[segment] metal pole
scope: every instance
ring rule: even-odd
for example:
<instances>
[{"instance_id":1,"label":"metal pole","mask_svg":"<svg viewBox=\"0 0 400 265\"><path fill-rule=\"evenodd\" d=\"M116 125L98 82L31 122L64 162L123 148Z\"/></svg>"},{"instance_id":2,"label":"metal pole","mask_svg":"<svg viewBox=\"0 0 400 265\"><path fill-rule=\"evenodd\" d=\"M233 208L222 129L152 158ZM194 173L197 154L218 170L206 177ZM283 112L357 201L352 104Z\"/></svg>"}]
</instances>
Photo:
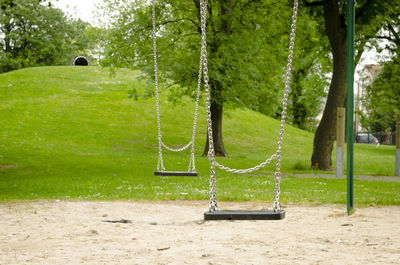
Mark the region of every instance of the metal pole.
<instances>
[{"instance_id":1,"label":"metal pole","mask_svg":"<svg viewBox=\"0 0 400 265\"><path fill-rule=\"evenodd\" d=\"M347 0L347 109L346 113L347 121L347 184L347 212L349 216L354 206L353 195L354 186L353 183L353 154L354 134L353 130L354 114L354 60L354 45L355 17L355 13L354 0Z\"/></svg>"}]
</instances>

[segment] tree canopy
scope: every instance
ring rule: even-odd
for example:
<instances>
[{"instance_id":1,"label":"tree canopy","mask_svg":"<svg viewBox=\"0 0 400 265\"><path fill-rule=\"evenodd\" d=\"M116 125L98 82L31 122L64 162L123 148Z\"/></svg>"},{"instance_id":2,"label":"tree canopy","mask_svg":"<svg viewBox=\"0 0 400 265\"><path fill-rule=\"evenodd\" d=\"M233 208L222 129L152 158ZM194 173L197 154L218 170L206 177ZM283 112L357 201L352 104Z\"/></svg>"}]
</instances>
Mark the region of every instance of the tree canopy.
<instances>
[{"instance_id":1,"label":"tree canopy","mask_svg":"<svg viewBox=\"0 0 400 265\"><path fill-rule=\"evenodd\" d=\"M389 53L390 59L382 63L383 69L376 79L366 88L366 94L363 100L367 112L362 117L363 126L374 132L380 132L389 130L393 132L396 130L396 122L398 114L400 114L400 36L399 32L400 26L400 7L399 3L392 3L390 11L385 14L382 18L384 22L383 29L378 33L376 48L380 51L385 48ZM381 40L385 40L384 44L382 44Z\"/></svg>"},{"instance_id":2,"label":"tree canopy","mask_svg":"<svg viewBox=\"0 0 400 265\"><path fill-rule=\"evenodd\" d=\"M292 10L292 1L273 1L226 0L222 1L209 1L207 19L207 41L209 73L212 101L213 132L216 154L226 155L222 138L222 115L223 107L246 107L274 117L280 117L284 75L287 61ZM199 1L180 1L164 0L157 2L156 15L159 70L164 84L168 87L173 98L178 98L184 95L194 96L198 71L200 48ZM152 76L153 72L151 28L151 7L144 1L105 0L103 9L105 14L112 14L104 49L105 53L103 64L112 67L130 67L139 69ZM308 117L314 115L318 108L325 83L321 82L324 72L320 58L316 54L328 54L316 45L319 40L316 30L316 22L311 20L306 12L301 12L298 23L299 40L295 53L303 59L293 65L299 74L296 80L299 84L297 97L290 100L305 109L294 107L289 110L289 116L293 121L296 114L303 113L298 123L305 123Z\"/></svg>"},{"instance_id":3,"label":"tree canopy","mask_svg":"<svg viewBox=\"0 0 400 265\"><path fill-rule=\"evenodd\" d=\"M400 114L400 60L398 56L394 56L390 61L383 63L383 70L373 82L372 84L366 87L366 95L363 101L365 105L367 113L364 116L362 120L364 126L373 132L383 132L388 130L394 132L396 129L396 122L398 114Z\"/></svg>"}]
</instances>

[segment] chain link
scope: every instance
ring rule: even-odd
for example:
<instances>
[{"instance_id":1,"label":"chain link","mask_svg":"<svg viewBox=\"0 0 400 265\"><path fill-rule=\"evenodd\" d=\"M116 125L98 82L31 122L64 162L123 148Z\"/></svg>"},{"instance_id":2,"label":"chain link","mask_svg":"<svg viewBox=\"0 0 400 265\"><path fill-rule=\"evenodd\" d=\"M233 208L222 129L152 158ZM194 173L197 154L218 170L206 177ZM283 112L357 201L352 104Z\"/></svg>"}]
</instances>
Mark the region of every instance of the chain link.
<instances>
[{"instance_id":1,"label":"chain link","mask_svg":"<svg viewBox=\"0 0 400 265\"><path fill-rule=\"evenodd\" d=\"M203 65L203 73L205 96L205 100L207 119L207 130L209 142L209 147L208 156L210 163L210 180L209 184L210 194L210 198L209 211L213 211L217 210L216 191L215 165L215 154L213 141L212 124L211 116L210 97L210 93L208 73L207 51L206 36L206 27L207 5L207 0L200 0L200 8L201 30L201 54Z\"/></svg>"},{"instance_id":2,"label":"chain link","mask_svg":"<svg viewBox=\"0 0 400 265\"><path fill-rule=\"evenodd\" d=\"M214 212L217 208L216 193L216 187L215 166L216 166L223 170L233 173L249 173L257 170L269 164L272 160L276 158L275 186L274 199L274 211L280 210L279 195L280 197L281 163L281 151L283 142L284 130L284 126L286 122L288 97L290 89L290 82L292 66L295 34L297 18L298 4L298 0L294 0L293 12L291 29L288 60L286 73L285 88L284 93L280 127L277 150L269 159L254 167L246 169L232 169L222 165L215 161L215 153L213 145L213 140L211 116L210 103L210 94L208 80L207 55L206 42L206 32L207 0L200 0L201 24L202 42L201 51L204 69L203 70L204 75L206 108L208 125L209 150L208 155L211 164L210 171L210 201L209 210Z\"/></svg>"},{"instance_id":3,"label":"chain link","mask_svg":"<svg viewBox=\"0 0 400 265\"><path fill-rule=\"evenodd\" d=\"M180 148L175 149L167 146L164 142L161 142L162 146L166 149L173 152L179 152L185 150L189 147L193 145L193 143L191 140L188 144Z\"/></svg>"},{"instance_id":4,"label":"chain link","mask_svg":"<svg viewBox=\"0 0 400 265\"><path fill-rule=\"evenodd\" d=\"M162 148L162 144L161 127L160 117L159 112L160 114L159 101L159 96L158 75L157 50L156 40L156 36L155 7L155 0L153 0L152 5L152 19L153 33L152 31L153 45L154 68L155 84L156 104L157 120L158 136L157 134L158 144L158 161L157 170L160 171L165 171L165 169L163 165Z\"/></svg>"},{"instance_id":5,"label":"chain link","mask_svg":"<svg viewBox=\"0 0 400 265\"><path fill-rule=\"evenodd\" d=\"M198 115L198 111L199 105L202 80L203 62L203 57L200 50L199 70L198 75L196 99L193 127L192 134L192 143L190 157L190 161L188 171L190 172L194 172L196 171L195 162L195 155L194 157L195 149L195 138L197 126Z\"/></svg>"},{"instance_id":6,"label":"chain link","mask_svg":"<svg viewBox=\"0 0 400 265\"><path fill-rule=\"evenodd\" d=\"M275 177L275 182L274 205L273 207L274 211L281 210L281 206L279 202L280 192L281 170L281 151L283 142L284 130L284 126L286 121L287 113L287 109L288 97L290 89L290 83L292 67L293 55L295 35L297 18L298 6L298 0L294 0L293 12L291 29L289 49L288 61L286 73L285 88L283 101L282 106L280 129L278 142L278 146L276 154L276 171L274 175Z\"/></svg>"},{"instance_id":7,"label":"chain link","mask_svg":"<svg viewBox=\"0 0 400 265\"><path fill-rule=\"evenodd\" d=\"M159 97L158 67L156 37L156 0L152 0L152 20L153 30L152 34L153 42L154 69L155 81L156 107L157 116L158 140L158 158L157 171L166 171L163 164L162 147L170 151L179 152L184 150L191 146L190 156L188 170L190 172L196 172L195 161L195 140L197 124L198 110L200 96L202 75L203 58L201 54L200 55L199 70L198 79L195 108L193 122L192 137L190 142L186 145L181 148L174 149L169 147L162 141L161 124L160 114Z\"/></svg>"},{"instance_id":8,"label":"chain link","mask_svg":"<svg viewBox=\"0 0 400 265\"><path fill-rule=\"evenodd\" d=\"M246 173L250 173L259 170L259 169L264 167L268 164L274 159L276 158L276 154L272 154L271 157L266 160L258 165L251 168L245 169L232 169L228 167L222 165L215 161L215 165L222 170L224 170L231 173L242 173L240 174Z\"/></svg>"}]
</instances>

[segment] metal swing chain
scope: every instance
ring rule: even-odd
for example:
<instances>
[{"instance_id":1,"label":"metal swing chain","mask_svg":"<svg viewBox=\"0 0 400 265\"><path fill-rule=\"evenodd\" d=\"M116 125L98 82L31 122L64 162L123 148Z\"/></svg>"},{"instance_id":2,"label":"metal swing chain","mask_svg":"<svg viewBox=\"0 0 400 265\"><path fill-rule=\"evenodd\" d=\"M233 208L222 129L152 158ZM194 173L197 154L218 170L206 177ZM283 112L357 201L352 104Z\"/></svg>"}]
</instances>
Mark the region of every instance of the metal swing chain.
<instances>
[{"instance_id":1,"label":"metal swing chain","mask_svg":"<svg viewBox=\"0 0 400 265\"><path fill-rule=\"evenodd\" d=\"M272 160L277 158L278 153L281 149L283 139L279 138L277 152L273 154L267 159L263 162L251 168L245 169L236 169L230 168L219 163L215 160L215 165L222 170L232 173L250 173L258 170L264 167L272 161ZM292 29L289 51L289 56L287 68L287 71L289 70L289 76L291 74L292 62L294 43L295 29L297 17L298 0L296 0L294 6L294 17L295 21L293 21L291 29ZM290 76L288 77L288 71L286 73L285 92L284 94L283 105L284 112L282 112L283 124L281 122L280 134L283 137L283 127L285 123L286 115L286 109L290 87ZM280 160L279 163L280 165Z\"/></svg>"},{"instance_id":2,"label":"metal swing chain","mask_svg":"<svg viewBox=\"0 0 400 265\"><path fill-rule=\"evenodd\" d=\"M277 152L268 159L255 167L247 169L231 169L222 165L215 161L215 152L213 146L213 140L210 104L210 96L208 80L207 55L206 44L206 18L207 4L206 0L200 0L202 43L202 52L204 68L205 95L208 126L209 148L208 156L211 164L210 173L210 201L209 210L214 211L217 209L216 190L215 165L224 170L234 173L247 173L255 171L266 165L276 158L277 159L275 177L274 211L280 209L279 197L280 193L281 167L281 154L284 132L284 127L287 115L287 105L290 88L290 82L292 66L294 45L298 6L298 0L294 0L293 12L291 29L289 51L285 85L280 127Z\"/></svg>"},{"instance_id":3,"label":"metal swing chain","mask_svg":"<svg viewBox=\"0 0 400 265\"><path fill-rule=\"evenodd\" d=\"M156 13L155 4L156 0L152 0L152 18L153 30L152 34L153 42L154 68L155 81L156 103L157 120L158 134L158 143L159 141L158 150L158 161L157 170L165 171L164 164L163 166L162 147L168 150L174 152L179 152L185 150L191 146L190 158L188 170L190 172L196 172L195 163L195 158L194 154L195 148L195 138L197 125L198 109L200 94L201 87L202 69L203 62L202 61L202 56L200 55L199 71L198 80L196 99L194 118L193 123L192 138L190 142L186 145L180 148L175 149L168 146L162 141L161 126L160 116L159 97L158 72L157 50L156 39Z\"/></svg>"},{"instance_id":4,"label":"metal swing chain","mask_svg":"<svg viewBox=\"0 0 400 265\"><path fill-rule=\"evenodd\" d=\"M274 203L273 210L276 211L281 209L281 206L279 202L280 191L281 171L280 173L281 167L281 152L283 140L284 132L284 126L286 121L287 113L287 109L288 97L290 89L290 83L292 67L295 36L297 18L298 6L298 0L294 0L293 12L291 29L289 50L288 61L287 67L286 74L285 88L283 101L282 106L281 119L279 136L278 143L278 148L276 154L276 163L275 182L275 186Z\"/></svg>"},{"instance_id":5,"label":"metal swing chain","mask_svg":"<svg viewBox=\"0 0 400 265\"><path fill-rule=\"evenodd\" d=\"M198 111L201 88L202 79L203 63L203 57L201 54L201 50L200 52L200 60L199 65L198 80L197 87L196 102L195 106L194 119L192 135L192 141L190 157L189 169L187 170L190 172L194 172L196 171L195 162L195 140L197 124Z\"/></svg>"},{"instance_id":6,"label":"metal swing chain","mask_svg":"<svg viewBox=\"0 0 400 265\"><path fill-rule=\"evenodd\" d=\"M210 180L209 184L210 194L210 198L209 211L214 211L217 209L216 192L215 164L215 154L213 141L212 122L211 118L210 97L210 93L208 73L206 34L206 24L207 0L200 0L200 7L201 29L201 54L203 65L203 73L205 96L205 100L207 119L207 128L209 143L209 147L208 156L210 163Z\"/></svg>"},{"instance_id":7,"label":"metal swing chain","mask_svg":"<svg viewBox=\"0 0 400 265\"><path fill-rule=\"evenodd\" d=\"M153 42L153 48L154 64L155 86L156 101L157 123L158 133L157 137L158 141L158 159L157 170L160 171L165 171L165 169L163 165L162 148L162 139L161 132L159 102L159 97L158 76L158 70L156 40L156 33L155 12L155 0L153 0L152 3L152 18L153 30L152 34Z\"/></svg>"},{"instance_id":8,"label":"metal swing chain","mask_svg":"<svg viewBox=\"0 0 400 265\"><path fill-rule=\"evenodd\" d=\"M218 163L219 162L215 161L216 166L221 169L231 173L239 173L241 174L246 173L250 173L259 170L259 169L264 167L268 164L274 159L276 158L276 154L273 154L267 159L263 162L251 168L243 169L234 169L230 168Z\"/></svg>"},{"instance_id":9,"label":"metal swing chain","mask_svg":"<svg viewBox=\"0 0 400 265\"><path fill-rule=\"evenodd\" d=\"M191 140L188 144L180 148L175 149L168 146L163 142L161 142L162 146L166 149L173 152L178 152L186 150L187 148L191 146L193 142Z\"/></svg>"}]
</instances>

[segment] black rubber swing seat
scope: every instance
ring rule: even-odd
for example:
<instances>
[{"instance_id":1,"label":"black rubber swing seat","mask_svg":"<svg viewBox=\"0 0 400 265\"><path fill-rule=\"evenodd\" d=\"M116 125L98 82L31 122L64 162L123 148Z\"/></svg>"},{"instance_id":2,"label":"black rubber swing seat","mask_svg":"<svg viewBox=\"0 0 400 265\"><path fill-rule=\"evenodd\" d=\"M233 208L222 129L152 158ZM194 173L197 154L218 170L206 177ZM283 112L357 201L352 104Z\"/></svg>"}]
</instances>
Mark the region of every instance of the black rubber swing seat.
<instances>
[{"instance_id":1,"label":"black rubber swing seat","mask_svg":"<svg viewBox=\"0 0 400 265\"><path fill-rule=\"evenodd\" d=\"M155 171L154 174L156 176L194 176L194 177L198 176L198 174L197 172L193 172L177 171Z\"/></svg>"},{"instance_id":2,"label":"black rubber swing seat","mask_svg":"<svg viewBox=\"0 0 400 265\"><path fill-rule=\"evenodd\" d=\"M276 211L270 210L253 211L241 210L233 210L235 211L227 210L218 210L211 212L209 211L204 213L204 220L281 220L285 218L285 211L281 210Z\"/></svg>"}]
</instances>

